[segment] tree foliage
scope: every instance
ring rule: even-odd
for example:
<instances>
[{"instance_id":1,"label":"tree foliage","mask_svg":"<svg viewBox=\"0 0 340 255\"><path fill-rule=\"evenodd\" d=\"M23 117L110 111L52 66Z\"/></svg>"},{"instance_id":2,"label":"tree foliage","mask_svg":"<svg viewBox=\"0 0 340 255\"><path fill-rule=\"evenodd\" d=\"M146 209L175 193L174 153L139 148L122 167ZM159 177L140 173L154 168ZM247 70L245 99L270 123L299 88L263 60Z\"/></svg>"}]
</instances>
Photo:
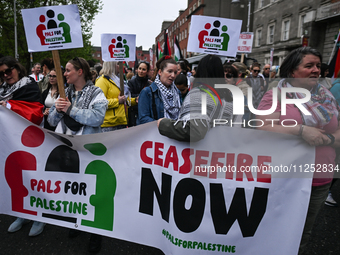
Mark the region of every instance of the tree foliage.
<instances>
[{"instance_id":1,"label":"tree foliage","mask_svg":"<svg viewBox=\"0 0 340 255\"><path fill-rule=\"evenodd\" d=\"M30 67L30 54L28 51L24 28L21 12L22 9L34 8L46 6L64 5L77 4L80 14L82 31L84 47L75 49L63 50L59 50L61 64L65 66L68 60L74 58L75 56L82 57L88 60L92 59L92 47L90 41L92 34L92 28L95 15L99 13L103 5L101 0L16 0L17 39L18 47L19 61L28 68ZM15 46L14 23L14 0L0 0L0 54L5 55L15 56ZM33 52L33 62L40 62L43 58L52 57L52 53L49 51L45 52Z\"/></svg>"}]
</instances>

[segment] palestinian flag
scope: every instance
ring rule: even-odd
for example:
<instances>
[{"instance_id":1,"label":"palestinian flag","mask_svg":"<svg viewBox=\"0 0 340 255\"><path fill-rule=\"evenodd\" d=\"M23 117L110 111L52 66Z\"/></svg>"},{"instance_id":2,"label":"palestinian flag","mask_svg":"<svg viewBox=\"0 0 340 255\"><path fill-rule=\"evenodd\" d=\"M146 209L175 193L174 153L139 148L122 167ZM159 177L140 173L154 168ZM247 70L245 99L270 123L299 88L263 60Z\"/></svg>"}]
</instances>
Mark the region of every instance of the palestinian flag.
<instances>
[{"instance_id":1,"label":"palestinian flag","mask_svg":"<svg viewBox=\"0 0 340 255\"><path fill-rule=\"evenodd\" d=\"M171 50L169 41L168 34L165 29L164 31L164 51L163 51L165 56L171 56Z\"/></svg>"},{"instance_id":2,"label":"palestinian flag","mask_svg":"<svg viewBox=\"0 0 340 255\"><path fill-rule=\"evenodd\" d=\"M340 31L337 37L335 48L335 53L330 63L329 62L329 66L330 76L331 74L333 78L337 78L337 75L340 70Z\"/></svg>"},{"instance_id":3,"label":"palestinian flag","mask_svg":"<svg viewBox=\"0 0 340 255\"><path fill-rule=\"evenodd\" d=\"M183 59L182 53L181 53L178 40L177 39L176 35L174 35L174 54L175 60L176 62L180 60L178 59Z\"/></svg>"},{"instance_id":4,"label":"palestinian flag","mask_svg":"<svg viewBox=\"0 0 340 255\"><path fill-rule=\"evenodd\" d=\"M162 55L164 55L159 42L158 43L157 56L156 55L157 59L158 60L164 56Z\"/></svg>"}]
</instances>

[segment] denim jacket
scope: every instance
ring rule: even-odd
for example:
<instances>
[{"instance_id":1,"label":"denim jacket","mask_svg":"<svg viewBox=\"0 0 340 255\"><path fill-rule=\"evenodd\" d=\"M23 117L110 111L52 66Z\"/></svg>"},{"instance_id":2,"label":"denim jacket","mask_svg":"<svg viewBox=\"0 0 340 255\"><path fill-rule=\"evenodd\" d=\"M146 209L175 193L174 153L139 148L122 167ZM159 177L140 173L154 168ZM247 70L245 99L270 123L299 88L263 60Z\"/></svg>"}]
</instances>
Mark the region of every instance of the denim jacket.
<instances>
[{"instance_id":1,"label":"denim jacket","mask_svg":"<svg viewBox=\"0 0 340 255\"><path fill-rule=\"evenodd\" d=\"M88 81L84 87L83 90L78 92L78 96L72 93L72 104L66 113L61 112L57 112L54 103L52 106L49 113L48 120L51 126L57 126L56 132L66 133L66 127L64 123L63 118L64 114L67 114L75 120L80 123L84 125L79 132L73 133L76 135L80 135L97 133L101 133L101 126L104 120L105 115L107 108L108 102L104 94L100 88L97 88L92 95L87 95L84 90L86 86L94 86L92 82ZM90 96L91 100L88 109L84 109L80 108L79 101L81 97L87 97ZM74 90L74 86L71 84L68 89Z\"/></svg>"}]
</instances>

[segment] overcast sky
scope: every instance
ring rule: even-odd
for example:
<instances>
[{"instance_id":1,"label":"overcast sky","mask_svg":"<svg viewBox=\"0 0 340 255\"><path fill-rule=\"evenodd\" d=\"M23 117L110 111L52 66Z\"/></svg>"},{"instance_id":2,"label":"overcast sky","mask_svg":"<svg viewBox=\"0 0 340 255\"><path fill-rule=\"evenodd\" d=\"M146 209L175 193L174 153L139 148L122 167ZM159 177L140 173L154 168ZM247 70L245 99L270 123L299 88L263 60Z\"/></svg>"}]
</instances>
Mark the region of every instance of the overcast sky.
<instances>
[{"instance_id":1,"label":"overcast sky","mask_svg":"<svg viewBox=\"0 0 340 255\"><path fill-rule=\"evenodd\" d=\"M103 10L95 18L92 30L93 34L91 40L92 45L97 46L101 46L100 37L102 33L136 34L136 46L143 46L143 50L148 50L155 42L155 38L161 31L161 26L163 21L173 21L179 16L179 10L185 10L187 6L187 0L172 0L168 1L164 0L102 0L103 4Z\"/></svg>"}]
</instances>

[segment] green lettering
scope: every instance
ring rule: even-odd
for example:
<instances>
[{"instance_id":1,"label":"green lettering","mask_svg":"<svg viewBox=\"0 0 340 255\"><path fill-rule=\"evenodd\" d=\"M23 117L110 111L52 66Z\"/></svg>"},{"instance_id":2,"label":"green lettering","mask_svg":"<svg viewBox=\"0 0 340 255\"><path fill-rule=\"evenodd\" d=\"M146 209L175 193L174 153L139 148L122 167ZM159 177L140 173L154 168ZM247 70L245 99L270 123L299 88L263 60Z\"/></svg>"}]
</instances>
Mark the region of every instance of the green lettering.
<instances>
[{"instance_id":1,"label":"green lettering","mask_svg":"<svg viewBox=\"0 0 340 255\"><path fill-rule=\"evenodd\" d=\"M183 241L183 246L182 244L183 248L186 248L188 243L186 242L188 241Z\"/></svg>"},{"instance_id":2,"label":"green lettering","mask_svg":"<svg viewBox=\"0 0 340 255\"><path fill-rule=\"evenodd\" d=\"M211 248L212 244L210 242L208 245L208 250L211 251L212 249Z\"/></svg>"},{"instance_id":3,"label":"green lettering","mask_svg":"<svg viewBox=\"0 0 340 255\"><path fill-rule=\"evenodd\" d=\"M217 244L218 250L219 252L220 250L221 244Z\"/></svg>"},{"instance_id":4,"label":"green lettering","mask_svg":"<svg viewBox=\"0 0 340 255\"><path fill-rule=\"evenodd\" d=\"M203 246L201 242L199 242L198 245L197 249L203 249Z\"/></svg>"},{"instance_id":5,"label":"green lettering","mask_svg":"<svg viewBox=\"0 0 340 255\"><path fill-rule=\"evenodd\" d=\"M231 252L234 253L236 252L236 246L232 246Z\"/></svg>"},{"instance_id":6,"label":"green lettering","mask_svg":"<svg viewBox=\"0 0 340 255\"><path fill-rule=\"evenodd\" d=\"M55 200L54 202L54 200L50 200L49 203L50 208L53 212L55 210L54 205Z\"/></svg>"},{"instance_id":7,"label":"green lettering","mask_svg":"<svg viewBox=\"0 0 340 255\"><path fill-rule=\"evenodd\" d=\"M44 209L48 210L50 208L47 206L47 202L45 198L43 201L44 207Z\"/></svg>"},{"instance_id":8,"label":"green lettering","mask_svg":"<svg viewBox=\"0 0 340 255\"><path fill-rule=\"evenodd\" d=\"M203 249L206 250L207 250L206 243L204 243Z\"/></svg>"},{"instance_id":9,"label":"green lettering","mask_svg":"<svg viewBox=\"0 0 340 255\"><path fill-rule=\"evenodd\" d=\"M63 210L64 209L63 211L66 213L67 211L67 205L70 203L67 201L63 201L61 202L64 206Z\"/></svg>"},{"instance_id":10,"label":"green lettering","mask_svg":"<svg viewBox=\"0 0 340 255\"><path fill-rule=\"evenodd\" d=\"M33 205L36 201L36 198L33 196L31 196L30 199L30 206L33 207Z\"/></svg>"},{"instance_id":11,"label":"green lettering","mask_svg":"<svg viewBox=\"0 0 340 255\"><path fill-rule=\"evenodd\" d=\"M42 209L43 207L43 203L41 199L42 198L37 198L37 202L36 207L39 207L39 205Z\"/></svg>"},{"instance_id":12,"label":"green lettering","mask_svg":"<svg viewBox=\"0 0 340 255\"><path fill-rule=\"evenodd\" d=\"M58 213L61 209L61 206L60 205L62 201L61 202L60 200L56 202L57 207L56 210Z\"/></svg>"},{"instance_id":13,"label":"green lettering","mask_svg":"<svg viewBox=\"0 0 340 255\"><path fill-rule=\"evenodd\" d=\"M195 248L198 244L195 240L193 243L193 249L195 249Z\"/></svg>"},{"instance_id":14,"label":"green lettering","mask_svg":"<svg viewBox=\"0 0 340 255\"><path fill-rule=\"evenodd\" d=\"M212 252L213 251L217 250L216 249L216 244L213 244Z\"/></svg>"},{"instance_id":15,"label":"green lettering","mask_svg":"<svg viewBox=\"0 0 340 255\"><path fill-rule=\"evenodd\" d=\"M190 241L188 241L188 249L192 249L193 247L192 246L192 242Z\"/></svg>"},{"instance_id":16,"label":"green lettering","mask_svg":"<svg viewBox=\"0 0 340 255\"><path fill-rule=\"evenodd\" d=\"M77 203L78 202L74 202L73 205L73 213L76 214L76 213L81 214L81 202Z\"/></svg>"},{"instance_id":17,"label":"green lettering","mask_svg":"<svg viewBox=\"0 0 340 255\"><path fill-rule=\"evenodd\" d=\"M83 215L87 215L87 205L85 202L82 206L82 213Z\"/></svg>"}]
</instances>

